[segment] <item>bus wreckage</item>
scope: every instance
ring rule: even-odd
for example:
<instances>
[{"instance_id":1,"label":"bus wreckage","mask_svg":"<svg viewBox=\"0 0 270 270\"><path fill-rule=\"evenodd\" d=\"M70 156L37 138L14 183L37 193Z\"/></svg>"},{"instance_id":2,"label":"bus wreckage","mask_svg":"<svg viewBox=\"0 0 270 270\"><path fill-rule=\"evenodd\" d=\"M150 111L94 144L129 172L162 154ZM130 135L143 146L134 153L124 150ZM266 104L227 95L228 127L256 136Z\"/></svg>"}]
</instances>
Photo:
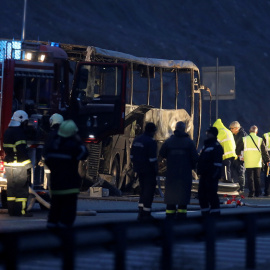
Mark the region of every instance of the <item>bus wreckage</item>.
<instances>
[{"instance_id":1,"label":"bus wreckage","mask_svg":"<svg viewBox=\"0 0 270 270\"><path fill-rule=\"evenodd\" d=\"M201 91L206 90L200 83L200 75L199 70L195 64L189 61L177 60L169 60L138 57L123 53L92 47L81 47L84 53L77 66L71 94L71 108L75 108L75 112L78 116L76 120L89 150L89 159L81 164L80 170L84 179L91 185L97 183L101 180L105 180L119 189L126 190L131 186L136 187L136 177L132 170L132 164L130 158L130 149L135 136L141 134L146 122L154 122L157 126L157 132L155 136L159 148L166 139L173 134L175 124L179 121L185 122L187 132L198 147L200 137L202 104ZM219 194L238 195L239 184L232 184L219 182ZM166 164L161 161L159 171L158 182L162 187L165 179ZM198 192L198 176L194 173L192 192ZM69 56L69 45L63 46Z\"/></svg>"}]
</instances>

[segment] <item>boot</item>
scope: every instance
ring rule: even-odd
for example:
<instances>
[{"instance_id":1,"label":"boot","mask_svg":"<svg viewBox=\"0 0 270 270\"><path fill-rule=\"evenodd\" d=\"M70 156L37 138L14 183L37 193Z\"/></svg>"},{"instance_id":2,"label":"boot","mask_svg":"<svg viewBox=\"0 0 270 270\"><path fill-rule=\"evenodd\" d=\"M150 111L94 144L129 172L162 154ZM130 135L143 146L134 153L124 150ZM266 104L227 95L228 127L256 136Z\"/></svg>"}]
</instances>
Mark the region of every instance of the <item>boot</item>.
<instances>
[{"instance_id":1,"label":"boot","mask_svg":"<svg viewBox=\"0 0 270 270\"><path fill-rule=\"evenodd\" d=\"M178 212L175 217L175 220L179 221L184 220L187 218L187 213L180 213Z\"/></svg>"},{"instance_id":2,"label":"boot","mask_svg":"<svg viewBox=\"0 0 270 270\"><path fill-rule=\"evenodd\" d=\"M156 219L152 216L150 211L145 211L143 210L141 214L139 212L138 221L144 221L142 222L147 221L152 221Z\"/></svg>"},{"instance_id":3,"label":"boot","mask_svg":"<svg viewBox=\"0 0 270 270\"><path fill-rule=\"evenodd\" d=\"M176 213L166 213L166 220L174 220L176 217Z\"/></svg>"}]
</instances>

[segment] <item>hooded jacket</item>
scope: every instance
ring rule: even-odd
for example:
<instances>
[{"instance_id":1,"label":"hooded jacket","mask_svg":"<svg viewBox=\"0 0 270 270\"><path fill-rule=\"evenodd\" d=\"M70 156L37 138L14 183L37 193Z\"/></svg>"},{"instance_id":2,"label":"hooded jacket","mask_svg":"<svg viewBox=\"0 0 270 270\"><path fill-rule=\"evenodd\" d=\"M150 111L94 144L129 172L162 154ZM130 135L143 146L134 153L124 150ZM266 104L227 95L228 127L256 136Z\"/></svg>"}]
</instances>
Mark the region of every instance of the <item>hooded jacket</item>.
<instances>
[{"instance_id":1,"label":"hooded jacket","mask_svg":"<svg viewBox=\"0 0 270 270\"><path fill-rule=\"evenodd\" d=\"M231 131L225 127L221 120L222 119L217 119L215 123L214 122L213 127L216 127L218 130L218 134L217 139L219 143L220 143L222 147L224 152L223 156L223 160L234 157L235 159L237 158L236 151L236 144L233 135Z\"/></svg>"}]
</instances>

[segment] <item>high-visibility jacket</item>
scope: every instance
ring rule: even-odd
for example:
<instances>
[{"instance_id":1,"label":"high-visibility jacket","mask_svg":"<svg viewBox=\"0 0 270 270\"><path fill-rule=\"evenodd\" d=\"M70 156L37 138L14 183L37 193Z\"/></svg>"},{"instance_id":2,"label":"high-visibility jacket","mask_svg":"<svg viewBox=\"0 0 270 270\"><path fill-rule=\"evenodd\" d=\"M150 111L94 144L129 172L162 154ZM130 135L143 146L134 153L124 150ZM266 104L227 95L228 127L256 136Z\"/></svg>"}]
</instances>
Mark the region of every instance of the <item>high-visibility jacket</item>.
<instances>
[{"instance_id":1,"label":"high-visibility jacket","mask_svg":"<svg viewBox=\"0 0 270 270\"><path fill-rule=\"evenodd\" d=\"M225 127L221 120L222 119L218 119L213 125L214 128L215 126L218 130L218 134L217 138L222 147L224 152L223 156L223 160L233 157L236 159L237 158L236 151L236 146L235 141L233 135L231 131Z\"/></svg>"},{"instance_id":2,"label":"high-visibility jacket","mask_svg":"<svg viewBox=\"0 0 270 270\"><path fill-rule=\"evenodd\" d=\"M270 132L266 133L262 136L266 139L265 140L266 150L269 151L270 151L270 137L269 139L270 135Z\"/></svg>"},{"instance_id":3,"label":"high-visibility jacket","mask_svg":"<svg viewBox=\"0 0 270 270\"><path fill-rule=\"evenodd\" d=\"M258 150L258 148L261 149L262 142L262 138L258 137L255 133L250 133L250 136L247 136L243 138L244 146L244 162L245 168L261 168L262 166L262 156L261 151ZM252 141L251 137L253 138L254 142ZM255 141L256 145L254 143ZM256 146L257 144L257 148Z\"/></svg>"}]
</instances>

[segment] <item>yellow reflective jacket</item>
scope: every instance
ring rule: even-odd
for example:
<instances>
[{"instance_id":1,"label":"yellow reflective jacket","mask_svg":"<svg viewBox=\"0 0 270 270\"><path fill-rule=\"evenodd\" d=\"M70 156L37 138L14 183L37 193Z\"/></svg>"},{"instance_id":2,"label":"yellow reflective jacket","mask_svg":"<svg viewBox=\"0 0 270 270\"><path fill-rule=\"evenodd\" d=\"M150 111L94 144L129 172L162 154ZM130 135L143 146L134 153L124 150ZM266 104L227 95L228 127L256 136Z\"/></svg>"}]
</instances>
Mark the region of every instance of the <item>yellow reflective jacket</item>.
<instances>
[{"instance_id":1,"label":"yellow reflective jacket","mask_svg":"<svg viewBox=\"0 0 270 270\"><path fill-rule=\"evenodd\" d=\"M258 148L261 149L262 140L263 139L259 137L254 133L250 133L250 135L249 137L249 135L243 138L244 146L244 164L245 168L261 168L262 166L262 155ZM251 138L251 137L250 137L251 135L254 141L254 143ZM256 145L254 144L255 141ZM257 148L256 146L257 144Z\"/></svg>"},{"instance_id":2,"label":"yellow reflective jacket","mask_svg":"<svg viewBox=\"0 0 270 270\"><path fill-rule=\"evenodd\" d=\"M223 156L223 160L233 157L236 159L237 157L235 150L236 150L236 146L235 141L233 135L231 131L225 127L221 120L222 119L217 119L215 123L214 122L213 127L216 127L218 130L218 134L217 138L219 142L223 148L224 153Z\"/></svg>"}]
</instances>

